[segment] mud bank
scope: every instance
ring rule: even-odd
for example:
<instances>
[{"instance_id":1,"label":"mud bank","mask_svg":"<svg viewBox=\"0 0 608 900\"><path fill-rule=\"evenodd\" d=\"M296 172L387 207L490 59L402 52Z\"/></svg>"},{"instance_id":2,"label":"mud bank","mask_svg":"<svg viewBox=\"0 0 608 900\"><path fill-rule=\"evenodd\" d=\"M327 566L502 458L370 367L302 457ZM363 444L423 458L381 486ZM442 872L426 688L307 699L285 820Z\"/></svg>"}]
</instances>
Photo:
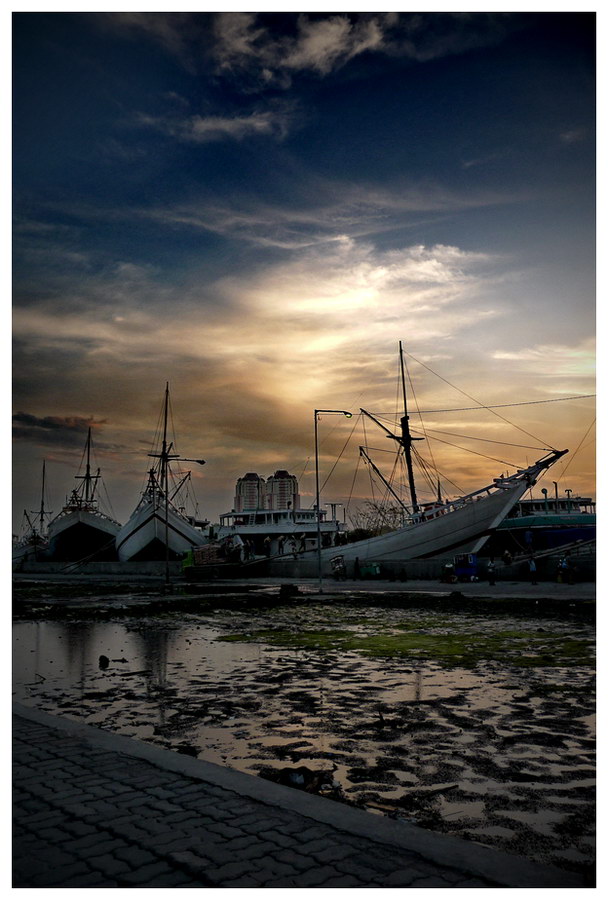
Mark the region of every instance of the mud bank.
<instances>
[{"instance_id":1,"label":"mud bank","mask_svg":"<svg viewBox=\"0 0 608 900\"><path fill-rule=\"evenodd\" d=\"M521 609L469 607L457 597L431 598L430 606L401 594L371 606L362 598L319 603L313 595L279 603L278 593L255 598L252 591L235 596L213 594L178 597L177 606L158 596L155 611L124 598L109 596L104 608L87 606L87 598L74 596L72 607L59 600L63 612L15 622L15 698L25 703L254 774L324 793L334 799L584 873L594 861L594 627L568 608L563 616L548 608L533 615ZM39 595L30 599L40 610L57 608ZM178 605L196 600L196 610Z\"/></svg>"},{"instance_id":2,"label":"mud bank","mask_svg":"<svg viewBox=\"0 0 608 900\"><path fill-rule=\"evenodd\" d=\"M175 612L210 612L223 609L236 610L309 607L320 603L332 605L344 603L357 608L372 607L383 609L425 609L431 611L470 612L576 618L595 621L595 598L586 586L561 586L555 591L551 585L538 585L534 591L524 583L503 584L495 587L479 584L455 587L423 582L409 588L396 587L367 589L360 584L352 587L328 584L323 595L319 596L316 584L221 582L205 585L133 583L128 586L121 582L31 580L22 578L15 582L13 594L13 615L17 618L53 618L70 617L76 608L79 615L104 616L111 612L117 616L132 615L137 611L154 613Z\"/></svg>"}]
</instances>

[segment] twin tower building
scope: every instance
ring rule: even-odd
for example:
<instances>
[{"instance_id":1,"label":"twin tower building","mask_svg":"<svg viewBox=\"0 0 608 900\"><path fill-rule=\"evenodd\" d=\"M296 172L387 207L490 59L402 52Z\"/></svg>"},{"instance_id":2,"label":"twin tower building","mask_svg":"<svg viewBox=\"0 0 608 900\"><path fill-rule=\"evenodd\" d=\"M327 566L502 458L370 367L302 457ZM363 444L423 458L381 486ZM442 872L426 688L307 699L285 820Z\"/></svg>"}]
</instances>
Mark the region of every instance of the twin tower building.
<instances>
[{"instance_id":1,"label":"twin tower building","mask_svg":"<svg viewBox=\"0 0 608 900\"><path fill-rule=\"evenodd\" d=\"M255 473L248 473L237 480L234 501L234 513L257 510L294 510L300 508L300 500L298 482L296 476L290 474L285 470L277 470L274 474L266 479Z\"/></svg>"}]
</instances>

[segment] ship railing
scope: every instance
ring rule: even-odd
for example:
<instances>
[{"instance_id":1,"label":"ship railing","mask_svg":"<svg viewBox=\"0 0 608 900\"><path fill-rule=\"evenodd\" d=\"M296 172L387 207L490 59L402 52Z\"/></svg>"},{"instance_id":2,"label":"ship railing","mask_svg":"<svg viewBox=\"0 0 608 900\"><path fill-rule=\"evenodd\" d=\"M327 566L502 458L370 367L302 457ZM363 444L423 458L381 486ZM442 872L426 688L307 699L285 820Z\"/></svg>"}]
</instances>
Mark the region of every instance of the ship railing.
<instances>
[{"instance_id":1,"label":"ship railing","mask_svg":"<svg viewBox=\"0 0 608 900\"><path fill-rule=\"evenodd\" d=\"M119 524L116 520L99 509L97 506L83 503L78 505L67 506L57 515L53 521L66 517L75 510L85 510L94 513L96 517L104 520L113 524Z\"/></svg>"},{"instance_id":2,"label":"ship railing","mask_svg":"<svg viewBox=\"0 0 608 900\"><path fill-rule=\"evenodd\" d=\"M494 479L493 483L469 493L440 504L435 502L427 511L423 510L406 519L405 524L419 524L456 511L471 503L482 499L495 493L509 489L526 477L528 470L519 470L513 475Z\"/></svg>"}]
</instances>

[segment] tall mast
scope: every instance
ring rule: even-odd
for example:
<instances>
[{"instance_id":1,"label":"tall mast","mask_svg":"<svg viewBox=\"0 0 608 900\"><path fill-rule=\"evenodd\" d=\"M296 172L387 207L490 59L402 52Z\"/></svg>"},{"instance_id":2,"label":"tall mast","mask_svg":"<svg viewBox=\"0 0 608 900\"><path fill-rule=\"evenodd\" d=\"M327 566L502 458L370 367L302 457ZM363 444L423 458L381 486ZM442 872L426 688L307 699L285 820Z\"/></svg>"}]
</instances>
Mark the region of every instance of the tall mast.
<instances>
[{"instance_id":1,"label":"tall mast","mask_svg":"<svg viewBox=\"0 0 608 900\"><path fill-rule=\"evenodd\" d=\"M32 510L30 511L33 517L35 515L34 522L39 523L39 527L38 529L41 536L44 531L44 522L45 516L50 517L51 513L45 510L45 473L46 461L43 459L42 476L42 481L41 494L40 509L36 511ZM24 513L29 526L32 531L36 532L36 528L25 511Z\"/></svg>"},{"instance_id":2,"label":"tall mast","mask_svg":"<svg viewBox=\"0 0 608 900\"><path fill-rule=\"evenodd\" d=\"M400 421L401 427L401 442L404 452L406 463L411 501L414 513L419 511L413 471L412 461L411 446L414 439L410 434L409 423L409 416L407 412L407 398L402 343L400 340L399 345L400 362L403 396L404 410L404 414Z\"/></svg>"},{"instance_id":3,"label":"tall mast","mask_svg":"<svg viewBox=\"0 0 608 900\"><path fill-rule=\"evenodd\" d=\"M90 456L91 434L91 428L89 425L86 447L87 456L85 474L85 502L89 502L91 489L90 485L91 481L90 466Z\"/></svg>"},{"instance_id":4,"label":"tall mast","mask_svg":"<svg viewBox=\"0 0 608 900\"><path fill-rule=\"evenodd\" d=\"M91 451L91 428L89 425L87 439L85 447L86 453L86 461L85 474L76 476L77 479L81 479L83 483L82 488L82 493L80 496L80 502L84 501L84 503L88 504L93 502L98 479L100 476L100 468L95 476L91 475L90 459Z\"/></svg>"},{"instance_id":5,"label":"tall mast","mask_svg":"<svg viewBox=\"0 0 608 900\"><path fill-rule=\"evenodd\" d=\"M168 495L169 460L178 459L179 455L171 452L173 445L173 441L168 443L168 425L169 403L169 384L167 381L166 385L163 406L163 423L162 444L159 452L149 452L148 456L156 458L159 460L157 483L161 492L164 491L166 498ZM152 468L150 471L151 478L154 471Z\"/></svg>"},{"instance_id":6,"label":"tall mast","mask_svg":"<svg viewBox=\"0 0 608 900\"><path fill-rule=\"evenodd\" d=\"M168 462L167 439L168 406L169 396L169 384L167 380L165 393L164 414L164 423L161 464L164 468L165 513L165 582L168 586L170 580L169 575L169 562L168 505L169 501L168 496Z\"/></svg>"},{"instance_id":7,"label":"tall mast","mask_svg":"<svg viewBox=\"0 0 608 900\"><path fill-rule=\"evenodd\" d=\"M42 535L44 527L44 517L45 513L44 508L45 481L45 460L43 460L42 479L41 504L39 514L40 522L40 531Z\"/></svg>"},{"instance_id":8,"label":"tall mast","mask_svg":"<svg viewBox=\"0 0 608 900\"><path fill-rule=\"evenodd\" d=\"M168 493L168 471L167 434L168 414L169 384L167 381L166 385L164 405L164 420L163 435L161 457L161 483L165 491L165 497Z\"/></svg>"},{"instance_id":9,"label":"tall mast","mask_svg":"<svg viewBox=\"0 0 608 900\"><path fill-rule=\"evenodd\" d=\"M171 452L174 442L167 443L168 431L169 397L169 382L166 382L163 413L163 425L162 446L160 452L150 452L147 456L159 459L160 470L158 482L160 490L159 503L164 489L165 570L165 582L169 584L169 493L168 489L169 461L175 459L183 459L187 461L196 462L201 465L205 464L205 460L197 459L181 458L179 454ZM154 486L154 467L150 471L150 481ZM157 501L154 499L155 509ZM181 486L180 482L176 490Z\"/></svg>"}]
</instances>

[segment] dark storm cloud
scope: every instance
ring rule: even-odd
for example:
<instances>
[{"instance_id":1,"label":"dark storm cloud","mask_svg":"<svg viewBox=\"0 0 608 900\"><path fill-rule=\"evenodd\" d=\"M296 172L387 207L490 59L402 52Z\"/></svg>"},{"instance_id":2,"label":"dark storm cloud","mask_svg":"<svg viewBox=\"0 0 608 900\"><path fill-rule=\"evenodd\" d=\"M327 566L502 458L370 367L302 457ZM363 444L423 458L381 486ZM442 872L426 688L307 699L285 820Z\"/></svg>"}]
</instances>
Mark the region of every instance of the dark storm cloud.
<instances>
[{"instance_id":1,"label":"dark storm cloud","mask_svg":"<svg viewBox=\"0 0 608 900\"><path fill-rule=\"evenodd\" d=\"M205 67L212 58L216 75L227 77L246 92L290 88L294 77L302 72L325 78L366 53L423 62L497 44L515 29L526 27L523 18L509 13L353 13L290 13L274 14L245 12L193 13L182 12L170 13L117 12L90 16L101 29L129 39L146 39L154 43L192 72Z\"/></svg>"},{"instance_id":2,"label":"dark storm cloud","mask_svg":"<svg viewBox=\"0 0 608 900\"><path fill-rule=\"evenodd\" d=\"M107 420L96 420L92 417L87 418L76 416L52 416L40 417L24 412L17 412L13 417L13 436L16 441L26 441L53 445L72 446L81 445L89 427L94 428L104 424Z\"/></svg>"},{"instance_id":3,"label":"dark storm cloud","mask_svg":"<svg viewBox=\"0 0 608 900\"><path fill-rule=\"evenodd\" d=\"M493 14L439 13L425 14L367 13L313 14L292 14L278 18L252 13L227 12L216 15L213 26L216 41L214 52L220 74L257 73L259 87L290 87L292 78L297 72L308 72L323 77L341 68L354 59L364 54L379 54L422 62L498 43L515 28L522 27L522 20L505 13Z\"/></svg>"},{"instance_id":4,"label":"dark storm cloud","mask_svg":"<svg viewBox=\"0 0 608 900\"><path fill-rule=\"evenodd\" d=\"M385 51L390 55L405 56L419 63L452 55L464 53L472 49L490 47L500 42L513 31L525 27L523 18L509 13L455 13L408 14L398 17L393 30L384 46Z\"/></svg>"}]
</instances>

